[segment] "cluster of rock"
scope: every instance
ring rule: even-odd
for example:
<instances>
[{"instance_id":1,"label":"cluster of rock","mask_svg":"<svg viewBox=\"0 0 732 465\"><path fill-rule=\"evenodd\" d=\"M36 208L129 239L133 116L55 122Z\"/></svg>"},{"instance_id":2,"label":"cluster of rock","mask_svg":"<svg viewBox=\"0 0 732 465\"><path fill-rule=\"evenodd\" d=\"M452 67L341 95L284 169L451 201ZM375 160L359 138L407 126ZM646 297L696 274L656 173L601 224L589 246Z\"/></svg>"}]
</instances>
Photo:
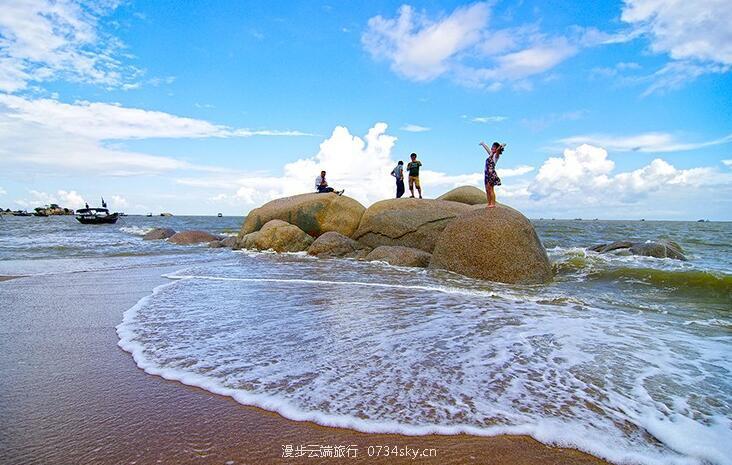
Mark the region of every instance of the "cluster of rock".
<instances>
[{"instance_id":1,"label":"cluster of rock","mask_svg":"<svg viewBox=\"0 0 732 465\"><path fill-rule=\"evenodd\" d=\"M546 282L552 278L552 270L545 251L529 220L516 210L501 204L492 210L485 207L486 197L482 191L473 187L460 187L436 199L391 199L378 202L366 208L354 199L333 194L304 194L275 200L251 211L244 223L233 247L239 249L272 250L279 252L301 252L320 257L337 257L386 262L392 265L443 269L478 278L501 282L529 284Z\"/></svg>"},{"instance_id":2,"label":"cluster of rock","mask_svg":"<svg viewBox=\"0 0 732 465\"><path fill-rule=\"evenodd\" d=\"M636 242L626 241L618 241L610 243L598 244L587 249L599 253L613 253L617 254L646 256L658 258L668 258L686 261L687 259L683 252L682 247L674 241L663 239L655 241Z\"/></svg>"},{"instance_id":3,"label":"cluster of rock","mask_svg":"<svg viewBox=\"0 0 732 465\"><path fill-rule=\"evenodd\" d=\"M74 215L74 210L68 208L62 207L57 204L52 204L42 207L38 207L33 210L40 215L45 216L68 215Z\"/></svg>"},{"instance_id":4,"label":"cluster of rock","mask_svg":"<svg viewBox=\"0 0 732 465\"><path fill-rule=\"evenodd\" d=\"M347 258L370 261L380 261L399 266L444 269L468 276L497 282L527 284L543 283L551 280L553 272L546 253L530 221L517 210L500 204L490 209L485 207L486 197L483 191L474 187L465 186L454 189L435 199L391 199L378 202L366 208L354 199L334 194L303 194L274 200L249 212L238 236L220 237L201 230L177 232L169 228L156 228L144 235L143 240L162 240L181 245L208 243L209 247L289 252L304 252L322 258ZM593 251L601 253L618 253L687 260L680 245L668 240L640 242L622 241L588 247Z\"/></svg>"}]
</instances>

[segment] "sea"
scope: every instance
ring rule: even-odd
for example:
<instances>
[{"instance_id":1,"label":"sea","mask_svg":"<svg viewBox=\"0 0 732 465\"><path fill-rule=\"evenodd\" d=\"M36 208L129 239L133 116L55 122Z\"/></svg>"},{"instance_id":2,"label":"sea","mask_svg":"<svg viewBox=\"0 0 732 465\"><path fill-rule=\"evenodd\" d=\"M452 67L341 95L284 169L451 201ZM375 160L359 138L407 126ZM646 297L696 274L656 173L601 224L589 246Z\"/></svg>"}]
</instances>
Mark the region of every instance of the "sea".
<instances>
[{"instance_id":1,"label":"sea","mask_svg":"<svg viewBox=\"0 0 732 465\"><path fill-rule=\"evenodd\" d=\"M243 404L261 407L291 419L368 432L407 434L529 435L548 445L573 447L615 463L662 464L732 464L732 222L532 220L556 273L550 284L526 286L491 283L446 272L343 259L318 259L302 254L257 253L141 240L142 234L157 226L179 230L200 229L223 235L238 233L243 217L122 217L116 225L84 226L69 217L0 217L0 275L37 275L112 270L134 273L136 269L165 266L176 269L161 286L126 311L117 328L119 344L145 372L230 397ZM594 253L587 247L610 241L672 239L682 246L689 261Z\"/></svg>"}]
</instances>

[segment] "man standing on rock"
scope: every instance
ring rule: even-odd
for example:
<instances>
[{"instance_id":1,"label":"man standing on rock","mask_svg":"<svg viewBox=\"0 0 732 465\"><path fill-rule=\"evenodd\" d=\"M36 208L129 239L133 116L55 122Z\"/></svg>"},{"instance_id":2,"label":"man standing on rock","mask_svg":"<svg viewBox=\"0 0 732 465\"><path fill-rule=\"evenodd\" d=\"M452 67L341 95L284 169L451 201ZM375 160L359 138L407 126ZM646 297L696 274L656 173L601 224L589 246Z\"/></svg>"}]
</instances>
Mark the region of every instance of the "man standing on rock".
<instances>
[{"instance_id":1,"label":"man standing on rock","mask_svg":"<svg viewBox=\"0 0 732 465\"><path fill-rule=\"evenodd\" d=\"M328 186L326 179L326 171L321 171L320 176L316 177L315 185L317 193L327 193L334 192L339 196L343 194L344 190L337 191L333 188Z\"/></svg>"},{"instance_id":2,"label":"man standing on rock","mask_svg":"<svg viewBox=\"0 0 732 465\"><path fill-rule=\"evenodd\" d=\"M405 188L403 178L403 161L400 160L395 168L392 170L391 175L396 178L396 198L401 198L405 191Z\"/></svg>"},{"instance_id":3,"label":"man standing on rock","mask_svg":"<svg viewBox=\"0 0 732 465\"><path fill-rule=\"evenodd\" d=\"M407 164L407 170L409 174L408 181L410 191L411 195L410 198L414 198L414 187L416 186L419 194L419 198L422 199L421 185L419 179L419 170L422 165L420 161L417 161L417 153L411 153L410 158L411 162Z\"/></svg>"}]
</instances>

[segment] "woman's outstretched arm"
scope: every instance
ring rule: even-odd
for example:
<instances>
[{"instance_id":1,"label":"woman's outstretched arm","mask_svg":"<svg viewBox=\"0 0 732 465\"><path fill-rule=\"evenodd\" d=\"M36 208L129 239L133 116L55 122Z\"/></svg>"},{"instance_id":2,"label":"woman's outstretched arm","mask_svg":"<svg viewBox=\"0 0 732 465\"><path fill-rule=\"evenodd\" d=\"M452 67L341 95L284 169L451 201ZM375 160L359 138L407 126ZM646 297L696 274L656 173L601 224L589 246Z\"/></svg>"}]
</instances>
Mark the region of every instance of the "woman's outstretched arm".
<instances>
[{"instance_id":1,"label":"woman's outstretched arm","mask_svg":"<svg viewBox=\"0 0 732 465\"><path fill-rule=\"evenodd\" d=\"M478 144L483 147L490 156L491 154L491 152L489 147L482 141Z\"/></svg>"}]
</instances>

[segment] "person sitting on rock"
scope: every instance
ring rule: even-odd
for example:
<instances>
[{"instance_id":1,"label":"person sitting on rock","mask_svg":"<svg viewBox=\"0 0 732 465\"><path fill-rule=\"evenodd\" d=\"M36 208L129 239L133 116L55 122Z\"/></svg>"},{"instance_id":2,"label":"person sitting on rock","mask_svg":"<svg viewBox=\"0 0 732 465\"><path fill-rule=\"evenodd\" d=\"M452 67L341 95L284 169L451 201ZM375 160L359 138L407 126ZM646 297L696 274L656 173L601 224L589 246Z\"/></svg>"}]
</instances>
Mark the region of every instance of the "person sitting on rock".
<instances>
[{"instance_id":1,"label":"person sitting on rock","mask_svg":"<svg viewBox=\"0 0 732 465\"><path fill-rule=\"evenodd\" d=\"M405 188L403 178L403 161L400 160L395 168L392 170L391 175L396 178L396 198L401 198L405 191Z\"/></svg>"},{"instance_id":2,"label":"person sitting on rock","mask_svg":"<svg viewBox=\"0 0 732 465\"><path fill-rule=\"evenodd\" d=\"M317 193L329 193L334 192L339 196L343 194L345 189L336 192L334 188L328 186L326 179L326 171L321 171L320 176L316 177L315 185Z\"/></svg>"},{"instance_id":3,"label":"person sitting on rock","mask_svg":"<svg viewBox=\"0 0 732 465\"><path fill-rule=\"evenodd\" d=\"M422 194L420 182L419 177L419 170L422 165L420 161L417 161L417 153L411 153L410 158L411 162L407 164L407 170L409 174L408 181L410 192L411 193L410 198L414 198L414 187L416 186L419 194L419 198L422 199Z\"/></svg>"},{"instance_id":4,"label":"person sitting on rock","mask_svg":"<svg viewBox=\"0 0 732 465\"><path fill-rule=\"evenodd\" d=\"M484 180L488 204L487 208L495 208L496 204L496 197L494 189L495 186L501 185L501 180L497 175L495 165L503 151L505 146L495 141L490 148L481 140L480 145L485 149L488 154L485 164Z\"/></svg>"}]
</instances>

